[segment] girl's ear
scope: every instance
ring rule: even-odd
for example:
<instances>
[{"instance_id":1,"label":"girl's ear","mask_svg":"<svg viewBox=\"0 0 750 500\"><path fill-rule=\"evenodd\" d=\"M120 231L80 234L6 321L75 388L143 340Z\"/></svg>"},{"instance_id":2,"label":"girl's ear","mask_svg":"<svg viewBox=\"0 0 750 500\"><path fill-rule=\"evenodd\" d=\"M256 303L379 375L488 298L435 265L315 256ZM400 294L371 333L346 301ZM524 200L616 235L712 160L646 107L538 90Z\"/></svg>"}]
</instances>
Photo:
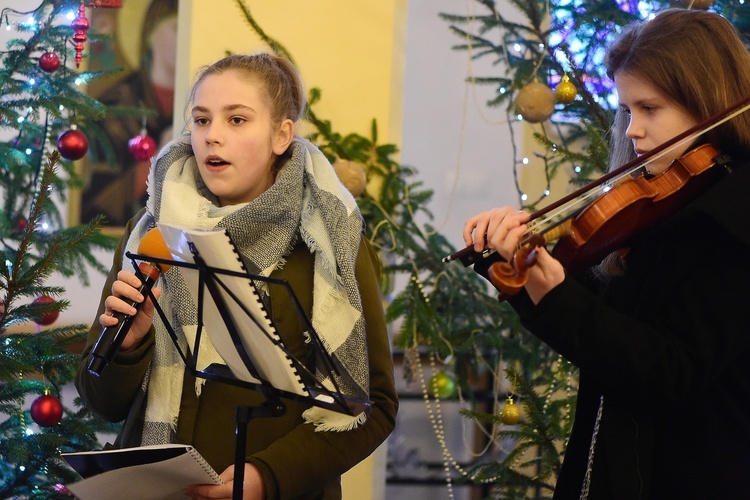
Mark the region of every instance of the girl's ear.
<instances>
[{"instance_id":1,"label":"girl's ear","mask_svg":"<svg viewBox=\"0 0 750 500\"><path fill-rule=\"evenodd\" d=\"M286 119L282 121L275 134L273 142L273 151L277 156L283 154L288 148L294 137L294 131L295 127L293 122L289 119Z\"/></svg>"}]
</instances>

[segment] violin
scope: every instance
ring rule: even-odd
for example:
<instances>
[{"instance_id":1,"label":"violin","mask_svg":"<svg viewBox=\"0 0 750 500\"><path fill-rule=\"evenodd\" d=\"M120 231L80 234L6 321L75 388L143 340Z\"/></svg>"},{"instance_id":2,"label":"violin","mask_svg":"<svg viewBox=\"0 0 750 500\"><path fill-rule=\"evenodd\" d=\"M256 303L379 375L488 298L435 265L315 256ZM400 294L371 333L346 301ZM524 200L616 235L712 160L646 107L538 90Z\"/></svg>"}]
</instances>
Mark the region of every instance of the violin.
<instances>
[{"instance_id":1,"label":"violin","mask_svg":"<svg viewBox=\"0 0 750 500\"><path fill-rule=\"evenodd\" d=\"M556 242L550 253L568 270L575 273L599 262L607 255L628 245L635 237L652 228L708 189L725 171L729 159L709 143L700 144L673 161L667 169L655 175L648 174L648 164L683 144L695 142L698 137L750 108L750 96L736 104L705 120L638 158L618 168L531 215L527 230L511 260L507 262L491 251L477 252L470 246L444 258L443 263L459 260L467 267L473 264L487 265L487 278L501 293L501 300L514 295L522 289L528 279L528 269L535 264L538 247Z\"/></svg>"}]
</instances>

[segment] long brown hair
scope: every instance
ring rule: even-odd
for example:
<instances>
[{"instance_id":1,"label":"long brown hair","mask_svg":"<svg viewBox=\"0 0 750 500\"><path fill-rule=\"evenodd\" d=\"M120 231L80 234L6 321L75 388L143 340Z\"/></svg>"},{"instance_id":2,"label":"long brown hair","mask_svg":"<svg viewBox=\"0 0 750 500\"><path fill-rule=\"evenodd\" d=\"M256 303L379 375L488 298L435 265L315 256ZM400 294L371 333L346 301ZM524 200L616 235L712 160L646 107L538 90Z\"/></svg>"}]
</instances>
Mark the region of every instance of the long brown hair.
<instances>
[{"instance_id":1,"label":"long brown hair","mask_svg":"<svg viewBox=\"0 0 750 500\"><path fill-rule=\"evenodd\" d=\"M724 18L717 14L699 10L669 9L659 13L651 20L629 26L609 48L605 63L609 78L620 72L627 73L649 83L684 109L700 122L750 96L750 54L733 26ZM706 133L704 138L724 153L732 155L750 155L750 113L746 112ZM632 142L625 134L630 120L625 112L618 109L612 128L609 164L612 170L636 158ZM619 253L613 252L595 270L601 278L622 275L625 271L624 262Z\"/></svg>"}]
</instances>

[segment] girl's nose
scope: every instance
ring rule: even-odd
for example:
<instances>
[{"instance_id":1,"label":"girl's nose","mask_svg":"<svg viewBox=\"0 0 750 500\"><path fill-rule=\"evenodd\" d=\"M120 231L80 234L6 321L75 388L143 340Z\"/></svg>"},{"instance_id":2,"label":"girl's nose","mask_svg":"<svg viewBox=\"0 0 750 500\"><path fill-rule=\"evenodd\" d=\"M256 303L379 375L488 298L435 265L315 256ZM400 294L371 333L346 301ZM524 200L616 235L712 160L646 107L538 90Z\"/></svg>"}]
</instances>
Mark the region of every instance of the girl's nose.
<instances>
[{"instance_id":1,"label":"girl's nose","mask_svg":"<svg viewBox=\"0 0 750 500\"><path fill-rule=\"evenodd\" d=\"M626 136L631 139L642 138L643 136L643 129L631 116L626 132Z\"/></svg>"},{"instance_id":2,"label":"girl's nose","mask_svg":"<svg viewBox=\"0 0 750 500\"><path fill-rule=\"evenodd\" d=\"M206 143L209 144L220 143L221 137L221 133L218 126L212 123L209 127L207 132L205 136Z\"/></svg>"}]
</instances>

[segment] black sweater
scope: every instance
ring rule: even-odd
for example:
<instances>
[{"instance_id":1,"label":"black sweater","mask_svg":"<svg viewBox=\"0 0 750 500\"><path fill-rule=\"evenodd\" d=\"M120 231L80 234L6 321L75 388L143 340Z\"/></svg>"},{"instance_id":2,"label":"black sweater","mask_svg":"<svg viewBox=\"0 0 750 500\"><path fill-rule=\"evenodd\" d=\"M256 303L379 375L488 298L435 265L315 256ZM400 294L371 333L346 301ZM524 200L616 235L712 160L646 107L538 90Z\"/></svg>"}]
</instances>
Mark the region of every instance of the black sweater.
<instances>
[{"instance_id":1,"label":"black sweater","mask_svg":"<svg viewBox=\"0 0 750 500\"><path fill-rule=\"evenodd\" d=\"M705 193L632 244L627 255L627 270L624 277L613 279L597 294L581 282L569 277L534 306L525 294L511 299L526 328L580 368L580 384L575 421L554 498L579 498L601 395L604 401L594 460L589 499L681 498L747 498L750 493L750 278L750 165L723 177Z\"/></svg>"}]
</instances>

